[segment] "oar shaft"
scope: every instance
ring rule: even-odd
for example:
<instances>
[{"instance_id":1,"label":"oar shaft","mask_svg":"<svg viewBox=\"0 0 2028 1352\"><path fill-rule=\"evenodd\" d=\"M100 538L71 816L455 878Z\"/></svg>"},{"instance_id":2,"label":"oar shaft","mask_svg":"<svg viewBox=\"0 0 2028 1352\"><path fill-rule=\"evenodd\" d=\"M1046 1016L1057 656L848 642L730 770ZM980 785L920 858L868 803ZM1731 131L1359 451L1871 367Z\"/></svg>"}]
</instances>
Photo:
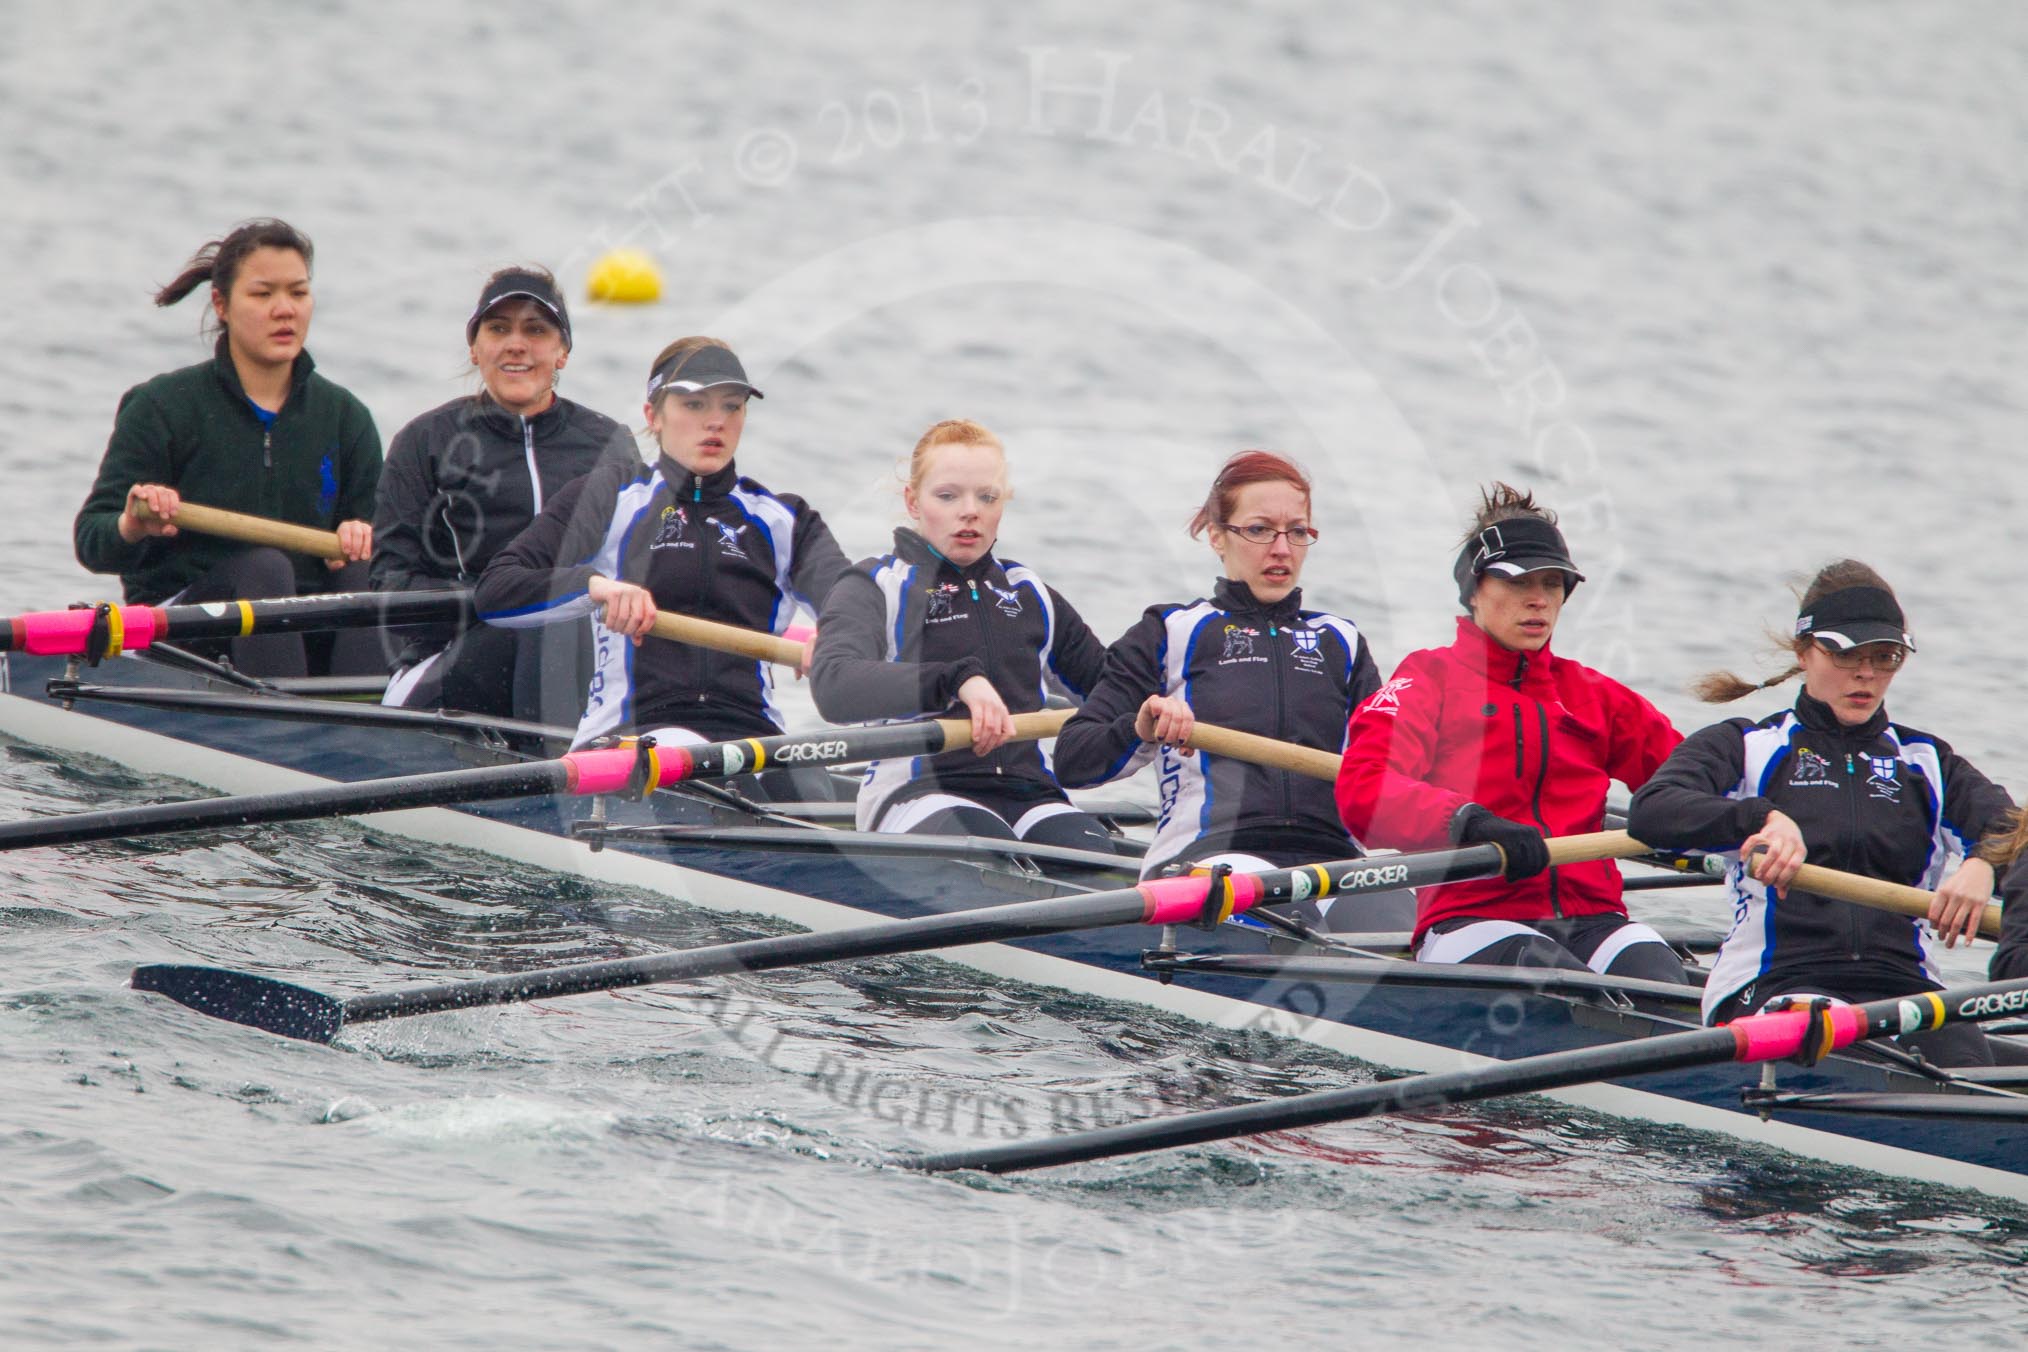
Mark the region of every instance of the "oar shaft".
<instances>
[{"instance_id":1,"label":"oar shaft","mask_svg":"<svg viewBox=\"0 0 2028 1352\"><path fill-rule=\"evenodd\" d=\"M428 806L485 801L565 791L570 768L560 761L542 761L334 785L272 794L234 796L167 803L0 823L0 852L37 847L361 814Z\"/></svg>"},{"instance_id":2,"label":"oar shaft","mask_svg":"<svg viewBox=\"0 0 2028 1352\"><path fill-rule=\"evenodd\" d=\"M1064 897L868 926L841 933L789 935L700 949L447 983L349 998L343 1004L345 1024L569 995L740 972L764 971L817 962L837 961L1040 936L1077 928L1139 922L1146 902L1136 889L1113 893Z\"/></svg>"},{"instance_id":3,"label":"oar shaft","mask_svg":"<svg viewBox=\"0 0 2028 1352\"><path fill-rule=\"evenodd\" d=\"M1147 881L1110 892L1045 899L889 922L843 931L774 937L700 949L453 982L347 999L344 1004L345 1023L549 997L737 972L1006 941L1120 924L1194 922L1205 917L1209 877L1186 876ZM1503 867L1496 847L1481 845L1434 853L1351 860L1227 877L1211 906L1211 921L1275 902L1366 894L1486 876Z\"/></svg>"},{"instance_id":4,"label":"oar shaft","mask_svg":"<svg viewBox=\"0 0 2028 1352\"><path fill-rule=\"evenodd\" d=\"M907 1167L937 1172L961 1169L1012 1172L1405 1111L1426 1110L1452 1104L1731 1061L1752 1063L1796 1056L1809 1060L1869 1038L1926 1031L1949 1024L2028 1013L2028 978L1944 992L1897 997L1860 1005L1754 1014L1722 1026L1488 1064L1462 1071L1416 1076L1270 1101L1159 1118L1034 1142L1019 1142L895 1161Z\"/></svg>"},{"instance_id":5,"label":"oar shaft","mask_svg":"<svg viewBox=\"0 0 2028 1352\"><path fill-rule=\"evenodd\" d=\"M1609 1044L1579 1051L1440 1074L1407 1077L1264 1103L1253 1103L1131 1123L1039 1141L1020 1142L897 1160L904 1166L932 1173L972 1169L996 1173L1015 1172L1203 1143L1244 1135L1314 1126L1404 1111L1425 1111L1460 1102L1566 1087L1623 1073L1626 1044ZM1641 1071L1663 1071L1729 1060L1734 1056L1735 1038L1722 1027L1646 1039Z\"/></svg>"},{"instance_id":6,"label":"oar shaft","mask_svg":"<svg viewBox=\"0 0 2028 1352\"><path fill-rule=\"evenodd\" d=\"M346 556L335 532L323 530L183 501L172 519L176 527L251 544L267 546L319 558L342 561ZM136 515L153 520L155 515L145 502L135 502Z\"/></svg>"},{"instance_id":7,"label":"oar shaft","mask_svg":"<svg viewBox=\"0 0 2028 1352\"><path fill-rule=\"evenodd\" d=\"M233 796L0 823L0 851L219 827L271 823L554 793L582 795L620 793L788 766L848 764L895 756L930 754L970 745L970 725L962 720L925 720L914 723L841 728L820 733L733 740L694 747L620 747L572 752L556 760L355 782L279 794ZM1068 715L1062 710L1016 716L1016 737L1052 736Z\"/></svg>"}]
</instances>

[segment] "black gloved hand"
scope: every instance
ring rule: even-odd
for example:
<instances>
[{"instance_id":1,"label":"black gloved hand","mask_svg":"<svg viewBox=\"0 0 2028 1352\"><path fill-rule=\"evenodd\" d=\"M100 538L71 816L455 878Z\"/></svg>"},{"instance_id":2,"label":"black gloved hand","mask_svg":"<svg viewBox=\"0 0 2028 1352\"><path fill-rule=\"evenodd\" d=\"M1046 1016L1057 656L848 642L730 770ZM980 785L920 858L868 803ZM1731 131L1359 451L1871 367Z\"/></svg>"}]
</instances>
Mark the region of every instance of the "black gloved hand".
<instances>
[{"instance_id":1,"label":"black gloved hand","mask_svg":"<svg viewBox=\"0 0 2028 1352\"><path fill-rule=\"evenodd\" d=\"M1498 816L1482 805L1473 803L1460 810L1453 827L1454 838L1459 844L1490 843L1499 846L1506 860L1504 875L1507 881L1517 881L1538 875L1549 866L1548 848L1542 834L1533 827Z\"/></svg>"}]
</instances>

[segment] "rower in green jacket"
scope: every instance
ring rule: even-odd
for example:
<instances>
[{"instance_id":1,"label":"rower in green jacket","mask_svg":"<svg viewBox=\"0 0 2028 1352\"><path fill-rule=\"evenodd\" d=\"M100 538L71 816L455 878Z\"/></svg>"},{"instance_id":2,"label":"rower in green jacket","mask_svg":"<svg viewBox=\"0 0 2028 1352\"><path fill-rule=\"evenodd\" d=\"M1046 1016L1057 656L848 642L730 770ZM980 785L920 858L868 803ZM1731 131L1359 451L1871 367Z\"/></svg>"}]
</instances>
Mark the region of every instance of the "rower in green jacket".
<instances>
[{"instance_id":1,"label":"rower in green jacket","mask_svg":"<svg viewBox=\"0 0 2028 1352\"><path fill-rule=\"evenodd\" d=\"M78 561L92 572L120 574L127 602L150 604L280 596L364 588L382 449L371 416L358 398L316 373L304 345L312 314L310 240L285 222L260 218L203 247L155 298L157 306L172 305L206 281L220 333L212 360L161 375L126 391L94 486L75 520L74 539ZM329 638L282 635L232 640L231 659L242 671L261 676L300 676L311 670L377 675L388 667L378 634L364 632ZM190 501L336 532L349 560L341 565L177 530L173 519L186 496Z\"/></svg>"}]
</instances>

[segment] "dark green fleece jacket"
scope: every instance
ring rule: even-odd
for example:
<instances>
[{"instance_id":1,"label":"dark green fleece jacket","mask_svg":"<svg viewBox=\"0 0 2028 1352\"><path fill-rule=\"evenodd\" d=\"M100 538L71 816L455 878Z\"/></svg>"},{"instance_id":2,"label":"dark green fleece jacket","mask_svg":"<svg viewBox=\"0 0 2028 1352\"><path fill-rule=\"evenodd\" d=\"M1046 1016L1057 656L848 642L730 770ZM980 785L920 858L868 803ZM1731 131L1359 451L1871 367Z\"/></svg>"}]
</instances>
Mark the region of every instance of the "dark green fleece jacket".
<instances>
[{"instance_id":1,"label":"dark green fleece jacket","mask_svg":"<svg viewBox=\"0 0 2028 1352\"><path fill-rule=\"evenodd\" d=\"M116 529L130 486L141 482L171 485L189 502L327 529L346 519L372 520L382 457L379 435L365 406L349 392L318 375L307 351L295 358L289 395L270 428L263 423L244 391L221 334L212 360L157 376L124 394L95 484L74 522L75 556L91 572L120 574L127 602L154 604L175 594L243 545L186 531L174 538L125 543ZM299 591L325 591L329 574L320 560L296 558Z\"/></svg>"}]
</instances>

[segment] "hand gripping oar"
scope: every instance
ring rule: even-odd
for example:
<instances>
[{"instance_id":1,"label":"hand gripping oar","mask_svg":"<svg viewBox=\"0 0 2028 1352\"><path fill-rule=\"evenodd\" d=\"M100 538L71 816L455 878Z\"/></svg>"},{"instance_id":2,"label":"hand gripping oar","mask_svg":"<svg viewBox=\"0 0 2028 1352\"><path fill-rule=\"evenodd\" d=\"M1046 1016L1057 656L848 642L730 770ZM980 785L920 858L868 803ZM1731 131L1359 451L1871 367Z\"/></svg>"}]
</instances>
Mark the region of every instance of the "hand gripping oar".
<instances>
[{"instance_id":1,"label":"hand gripping oar","mask_svg":"<svg viewBox=\"0 0 2028 1352\"><path fill-rule=\"evenodd\" d=\"M1943 1026L2028 1012L2028 978L1888 999L1861 1005L1825 1006L1744 1016L1724 1026L1500 1062L1461 1071L1414 1076L1264 1102L1184 1114L1037 1141L894 1159L902 1167L935 1172L971 1169L1005 1173L1400 1112L1731 1061L1750 1063L1793 1057L1812 1065L1826 1054L1864 1039L1926 1031Z\"/></svg>"},{"instance_id":2,"label":"hand gripping oar","mask_svg":"<svg viewBox=\"0 0 2028 1352\"><path fill-rule=\"evenodd\" d=\"M1216 895L1207 876L1158 879L1114 891L1015 903L834 931L751 940L699 949L465 980L342 999L258 975L200 966L165 964L138 967L132 977L133 988L156 991L209 1015L305 1040L330 1041L342 1027L353 1023L708 976L1012 940L1122 924L1215 923L1267 903L1380 892L1491 875L1505 866L1497 846L1479 845L1425 854L1374 857L1253 874L1223 875ZM1561 839L1568 861L1615 856L1638 847L1621 832Z\"/></svg>"},{"instance_id":3,"label":"hand gripping oar","mask_svg":"<svg viewBox=\"0 0 2028 1352\"><path fill-rule=\"evenodd\" d=\"M469 594L461 591L341 593L165 606L113 605L31 613L0 620L0 649L39 655L81 655L97 659L145 648L157 642L224 638L368 626L450 622L469 623L474 619Z\"/></svg>"},{"instance_id":4,"label":"hand gripping oar","mask_svg":"<svg viewBox=\"0 0 2028 1352\"><path fill-rule=\"evenodd\" d=\"M177 528L325 559L343 562L348 560L335 532L182 501L171 520ZM146 502L135 502L135 514L144 519L159 519Z\"/></svg>"},{"instance_id":5,"label":"hand gripping oar","mask_svg":"<svg viewBox=\"0 0 2028 1352\"><path fill-rule=\"evenodd\" d=\"M971 745L970 723L957 718L828 730L815 733L728 741L693 747L624 745L609 749L574 751L558 759L353 782L272 794L221 797L0 823L0 851L113 838L347 815L546 794L581 795L635 793L697 779L725 777L780 766L833 765L954 750ZM1060 710L1014 716L1016 740L1053 737L1070 715Z\"/></svg>"}]
</instances>

